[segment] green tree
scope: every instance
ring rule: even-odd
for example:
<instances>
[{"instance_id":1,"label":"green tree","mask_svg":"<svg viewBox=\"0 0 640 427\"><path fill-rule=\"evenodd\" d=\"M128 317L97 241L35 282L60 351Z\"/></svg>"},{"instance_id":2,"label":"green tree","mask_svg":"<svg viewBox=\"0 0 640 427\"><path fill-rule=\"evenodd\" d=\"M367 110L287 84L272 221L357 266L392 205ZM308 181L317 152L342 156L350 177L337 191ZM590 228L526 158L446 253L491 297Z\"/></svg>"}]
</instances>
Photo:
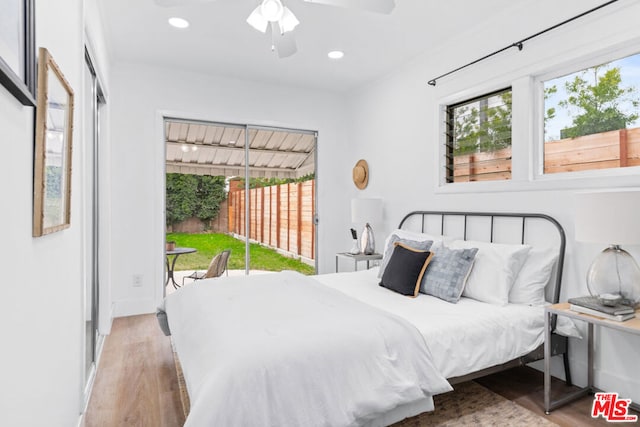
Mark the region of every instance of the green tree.
<instances>
[{"instance_id":1,"label":"green tree","mask_svg":"<svg viewBox=\"0 0 640 427\"><path fill-rule=\"evenodd\" d=\"M221 202L225 200L226 196L225 187L225 177L221 176L198 176L197 199L195 210L195 216L206 222L216 217L219 212Z\"/></svg>"},{"instance_id":2,"label":"green tree","mask_svg":"<svg viewBox=\"0 0 640 427\"><path fill-rule=\"evenodd\" d=\"M454 155L460 155L478 152L489 152L511 147L512 92L508 90L499 94L501 103L495 103L495 96L483 99L467 106L458 107L454 109Z\"/></svg>"},{"instance_id":3,"label":"green tree","mask_svg":"<svg viewBox=\"0 0 640 427\"><path fill-rule=\"evenodd\" d=\"M638 119L638 113L626 113L623 104L630 103L632 107L636 108L640 105L635 87L621 87L622 80L619 67L615 67L607 70L604 64L584 70L572 80L565 83L565 88L568 95L567 99L560 101L558 105L571 111L576 109L578 113L572 116L572 128L563 129L561 138L570 138L626 128L629 124Z\"/></svg>"},{"instance_id":4,"label":"green tree","mask_svg":"<svg viewBox=\"0 0 640 427\"><path fill-rule=\"evenodd\" d=\"M192 175L172 173L166 174L166 225L169 226L195 216L205 222L206 222L216 217L219 212L221 202L226 199L225 182L225 177L221 176Z\"/></svg>"},{"instance_id":5,"label":"green tree","mask_svg":"<svg viewBox=\"0 0 640 427\"><path fill-rule=\"evenodd\" d=\"M194 175L190 175L171 173L166 174L166 225L168 226L184 220L193 216L198 202L198 177Z\"/></svg>"}]
</instances>

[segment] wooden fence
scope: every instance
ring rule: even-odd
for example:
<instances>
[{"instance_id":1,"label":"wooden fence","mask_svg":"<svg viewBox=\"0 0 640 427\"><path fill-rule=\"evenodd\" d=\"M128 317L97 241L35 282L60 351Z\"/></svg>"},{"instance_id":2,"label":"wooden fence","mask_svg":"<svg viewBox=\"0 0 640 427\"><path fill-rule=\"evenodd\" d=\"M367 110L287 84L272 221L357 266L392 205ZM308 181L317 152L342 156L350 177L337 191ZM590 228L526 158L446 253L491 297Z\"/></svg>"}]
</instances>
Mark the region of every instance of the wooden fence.
<instances>
[{"instance_id":1,"label":"wooden fence","mask_svg":"<svg viewBox=\"0 0 640 427\"><path fill-rule=\"evenodd\" d=\"M549 141L544 144L544 174L633 166L640 166L640 128L633 128L606 132L574 138L567 138L556 141ZM493 152L454 156L454 182L498 180L511 179L511 147Z\"/></svg>"},{"instance_id":2,"label":"wooden fence","mask_svg":"<svg viewBox=\"0 0 640 427\"><path fill-rule=\"evenodd\" d=\"M553 173L633 166L640 165L640 128L633 128L606 132L575 138L569 138L545 143L545 173Z\"/></svg>"},{"instance_id":3,"label":"wooden fence","mask_svg":"<svg viewBox=\"0 0 640 427\"><path fill-rule=\"evenodd\" d=\"M454 182L482 181L497 180L506 180L511 179L511 148L504 149L491 152L480 153L476 153L465 155L454 156Z\"/></svg>"},{"instance_id":4,"label":"wooden fence","mask_svg":"<svg viewBox=\"0 0 640 427\"><path fill-rule=\"evenodd\" d=\"M249 194L250 222L250 239L268 246L310 259L315 259L315 237L313 221L315 210L315 179L299 183L294 183L251 189ZM238 235L245 236L245 190L232 189L228 196L228 211L229 231Z\"/></svg>"}]
</instances>

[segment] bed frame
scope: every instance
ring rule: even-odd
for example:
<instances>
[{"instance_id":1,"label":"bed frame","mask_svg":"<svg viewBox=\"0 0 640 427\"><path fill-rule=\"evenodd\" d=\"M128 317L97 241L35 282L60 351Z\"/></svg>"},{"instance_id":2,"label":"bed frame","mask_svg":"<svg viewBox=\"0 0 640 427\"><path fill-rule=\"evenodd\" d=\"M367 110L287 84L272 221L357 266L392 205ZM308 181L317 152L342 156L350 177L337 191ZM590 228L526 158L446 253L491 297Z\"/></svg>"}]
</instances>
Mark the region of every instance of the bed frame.
<instances>
[{"instance_id":1,"label":"bed frame","mask_svg":"<svg viewBox=\"0 0 640 427\"><path fill-rule=\"evenodd\" d=\"M489 237L488 242L494 242L495 235L500 232L500 227L505 226L501 220L509 221L511 226L509 229L513 229L513 221L520 221L519 228L520 236L519 243L524 244L529 243L532 233L528 233L532 223L541 222L557 231L558 261L553 275L545 291L548 300L553 303L559 303L565 253L566 239L564 230L557 220L545 214L531 213L501 213L477 212L424 211L414 211L407 214L398 225L400 229L410 229L414 231L427 232L427 220L439 222L439 234L446 235L450 220L456 222L456 237L461 230L462 237L465 241L472 227L474 232L481 231ZM452 384L460 383L508 369L544 359L544 343L528 354L502 364L464 375L447 379ZM571 379L568 356L568 338L552 332L551 339L551 356L562 355L564 365L566 384L571 386ZM556 322L555 314L552 318L551 329L555 332ZM416 231L416 221L418 228Z\"/></svg>"}]
</instances>

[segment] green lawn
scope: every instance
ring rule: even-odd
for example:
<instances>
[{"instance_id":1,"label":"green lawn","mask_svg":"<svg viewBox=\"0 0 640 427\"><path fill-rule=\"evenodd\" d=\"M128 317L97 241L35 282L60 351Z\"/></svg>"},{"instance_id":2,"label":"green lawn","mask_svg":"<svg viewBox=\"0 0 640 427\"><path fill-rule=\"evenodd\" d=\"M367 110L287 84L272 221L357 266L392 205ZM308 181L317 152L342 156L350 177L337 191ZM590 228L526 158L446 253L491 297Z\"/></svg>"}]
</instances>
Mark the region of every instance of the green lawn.
<instances>
[{"instance_id":1,"label":"green lawn","mask_svg":"<svg viewBox=\"0 0 640 427\"><path fill-rule=\"evenodd\" d=\"M226 249L231 249L228 265L228 270L245 269L245 243L226 234L203 234L169 233L165 236L167 241L175 241L177 247L189 247L197 249L196 253L180 255L176 263L175 270L206 270L213 256ZM286 270L294 270L308 275L315 274L315 268L300 261L280 255L276 251L257 244L250 244L250 268L257 270L277 271Z\"/></svg>"}]
</instances>

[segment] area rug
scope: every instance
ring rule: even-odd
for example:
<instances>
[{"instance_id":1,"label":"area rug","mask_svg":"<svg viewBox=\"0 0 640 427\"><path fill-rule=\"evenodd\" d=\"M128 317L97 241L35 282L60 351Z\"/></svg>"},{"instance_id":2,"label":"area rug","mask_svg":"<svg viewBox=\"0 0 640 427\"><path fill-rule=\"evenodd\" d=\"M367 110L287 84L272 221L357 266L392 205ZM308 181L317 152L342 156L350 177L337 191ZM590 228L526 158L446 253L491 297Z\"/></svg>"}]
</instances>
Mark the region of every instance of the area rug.
<instances>
[{"instance_id":1,"label":"area rug","mask_svg":"<svg viewBox=\"0 0 640 427\"><path fill-rule=\"evenodd\" d=\"M404 420L393 425L393 427L419 427L436 426L440 427L495 426L505 427L538 426L556 426L558 425L503 397L472 381L454 385L454 391L440 395L434 396L435 411L429 413L425 413Z\"/></svg>"},{"instance_id":2,"label":"area rug","mask_svg":"<svg viewBox=\"0 0 640 427\"><path fill-rule=\"evenodd\" d=\"M187 390L183 372L181 365L173 344L173 340L171 340L173 351L174 360L176 369L178 383L181 403L185 420L190 410L190 402Z\"/></svg>"},{"instance_id":3,"label":"area rug","mask_svg":"<svg viewBox=\"0 0 640 427\"><path fill-rule=\"evenodd\" d=\"M556 426L558 425L501 396L472 381L456 385L454 391L440 395L434 397L435 409L432 413L425 413L404 420L393 425L393 427L428 427L435 426L442 427L491 426L510 427L533 426ZM185 418L189 414L190 404L181 366L177 356L174 351L174 356L181 400Z\"/></svg>"}]
</instances>

